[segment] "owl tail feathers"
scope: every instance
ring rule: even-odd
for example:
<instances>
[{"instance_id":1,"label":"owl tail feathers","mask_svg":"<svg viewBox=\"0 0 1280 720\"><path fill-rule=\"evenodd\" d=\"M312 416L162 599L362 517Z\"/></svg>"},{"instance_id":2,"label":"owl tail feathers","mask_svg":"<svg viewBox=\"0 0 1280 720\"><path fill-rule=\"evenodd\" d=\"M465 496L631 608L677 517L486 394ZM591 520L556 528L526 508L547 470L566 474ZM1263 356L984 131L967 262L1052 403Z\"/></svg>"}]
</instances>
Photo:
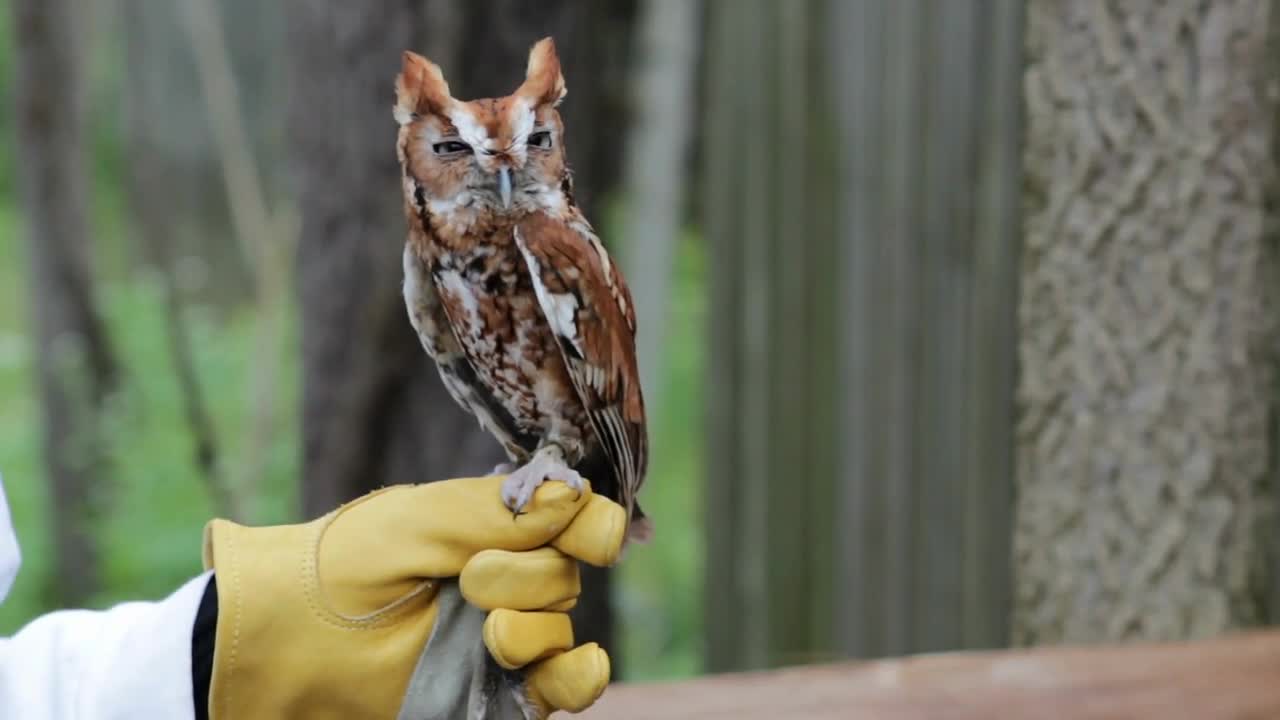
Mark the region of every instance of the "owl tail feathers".
<instances>
[{"instance_id":1,"label":"owl tail feathers","mask_svg":"<svg viewBox=\"0 0 1280 720\"><path fill-rule=\"evenodd\" d=\"M634 542L642 544L647 544L652 540L655 530L653 520L642 512L638 505L634 509L628 529L627 538L627 542Z\"/></svg>"}]
</instances>

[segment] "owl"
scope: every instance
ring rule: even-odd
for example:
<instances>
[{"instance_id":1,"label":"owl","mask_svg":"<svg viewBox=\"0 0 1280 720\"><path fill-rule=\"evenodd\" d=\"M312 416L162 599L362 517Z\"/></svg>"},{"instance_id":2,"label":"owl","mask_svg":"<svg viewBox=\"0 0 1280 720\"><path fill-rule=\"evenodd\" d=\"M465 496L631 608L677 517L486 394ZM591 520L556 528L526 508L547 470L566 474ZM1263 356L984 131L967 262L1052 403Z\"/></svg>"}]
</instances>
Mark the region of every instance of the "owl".
<instances>
[{"instance_id":1,"label":"owl","mask_svg":"<svg viewBox=\"0 0 1280 720\"><path fill-rule=\"evenodd\" d=\"M542 482L557 479L581 490L584 475L597 491L619 502L629 513L628 539L646 541L653 527L635 500L647 466L646 416L635 351L636 319L630 294L623 277L574 200L572 179L564 151L564 128L557 108L567 93L553 41L547 37L532 46L523 83L508 97L465 101L454 99L439 67L418 54L405 51L396 84L397 153L402 169L404 210L409 228L403 255L404 298L411 323L453 398L499 441L511 462L494 470L506 473L501 499L518 515Z\"/></svg>"}]
</instances>

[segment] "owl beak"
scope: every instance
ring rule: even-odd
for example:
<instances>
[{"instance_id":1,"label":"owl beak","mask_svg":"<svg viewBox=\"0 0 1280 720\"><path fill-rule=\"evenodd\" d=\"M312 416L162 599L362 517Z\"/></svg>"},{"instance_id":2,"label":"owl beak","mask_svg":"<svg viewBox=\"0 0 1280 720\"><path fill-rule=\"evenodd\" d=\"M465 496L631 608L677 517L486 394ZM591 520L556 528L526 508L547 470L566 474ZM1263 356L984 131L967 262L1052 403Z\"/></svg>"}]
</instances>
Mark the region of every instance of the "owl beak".
<instances>
[{"instance_id":1,"label":"owl beak","mask_svg":"<svg viewBox=\"0 0 1280 720\"><path fill-rule=\"evenodd\" d=\"M504 209L509 209L511 205L512 191L510 168L503 167L498 170L498 181L499 191L502 203Z\"/></svg>"}]
</instances>

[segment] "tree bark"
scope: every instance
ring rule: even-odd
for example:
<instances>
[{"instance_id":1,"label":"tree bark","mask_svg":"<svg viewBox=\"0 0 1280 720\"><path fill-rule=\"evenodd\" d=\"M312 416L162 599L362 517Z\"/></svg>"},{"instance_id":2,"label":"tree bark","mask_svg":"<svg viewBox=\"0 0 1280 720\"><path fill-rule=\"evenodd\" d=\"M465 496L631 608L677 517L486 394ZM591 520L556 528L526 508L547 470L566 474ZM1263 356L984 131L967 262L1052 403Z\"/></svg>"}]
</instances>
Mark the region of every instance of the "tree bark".
<instances>
[{"instance_id":1,"label":"tree bark","mask_svg":"<svg viewBox=\"0 0 1280 720\"><path fill-rule=\"evenodd\" d=\"M485 1L402 3L373 12L351 3L294 1L288 14L291 75L288 125L302 222L298 261L303 351L303 508L312 517L378 486L485 473L503 458L497 444L449 398L408 322L401 295L401 253L406 232L394 146L393 83L403 49L422 51L442 66L453 91L462 98L509 94L522 80L529 47L543 34L556 36L570 93L562 108L568 130L567 149L576 174L577 194L592 219L600 223L601 197L616 182L623 110L619 92L631 3ZM574 624L579 640L611 645L612 621L604 572L590 570Z\"/></svg>"},{"instance_id":2,"label":"tree bark","mask_svg":"<svg viewBox=\"0 0 1280 720\"><path fill-rule=\"evenodd\" d=\"M1268 530L1273 501L1269 464L1274 453L1274 287L1267 272L1277 258L1268 234L1274 175L1275 84L1268 38L1274 4L1259 0L1203 0L1185 3L1073 3L1030 1L1025 96L1028 114L1025 240L1019 313L1021 374L1018 395L1015 642L1029 644L1133 638L1194 638L1264 621L1270 568Z\"/></svg>"},{"instance_id":3,"label":"tree bark","mask_svg":"<svg viewBox=\"0 0 1280 720\"><path fill-rule=\"evenodd\" d=\"M35 337L43 415L44 460L51 484L56 560L56 601L70 606L86 602L98 586L97 556L93 536L95 510L102 504L108 476L99 425L105 399L115 383L117 368L104 325L94 304L90 252L82 58L84 17L70 0L15 0L13 34L17 46L15 96L19 185L27 231L33 333Z\"/></svg>"}]
</instances>

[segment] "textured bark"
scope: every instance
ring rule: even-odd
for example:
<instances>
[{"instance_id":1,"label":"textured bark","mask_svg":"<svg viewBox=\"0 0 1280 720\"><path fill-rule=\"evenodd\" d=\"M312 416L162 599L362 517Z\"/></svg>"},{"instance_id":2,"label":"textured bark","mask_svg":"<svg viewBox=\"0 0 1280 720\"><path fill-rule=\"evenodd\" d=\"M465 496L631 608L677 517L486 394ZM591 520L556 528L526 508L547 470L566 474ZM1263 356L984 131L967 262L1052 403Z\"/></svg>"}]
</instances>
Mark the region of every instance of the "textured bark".
<instances>
[{"instance_id":1,"label":"textured bark","mask_svg":"<svg viewBox=\"0 0 1280 720\"><path fill-rule=\"evenodd\" d=\"M1274 497L1268 477L1272 452L1274 288L1265 275L1276 250L1265 238L1273 181L1274 76L1270 75L1268 31L1273 4L1262 0L1201 0L1193 2L1084 3L1032 0L1029 10L1025 88L1028 115L1025 241L1019 314L1021 375L1018 394L1015 642L1026 643L1076 642L1137 637L1164 639L1202 636L1264 621L1270 542L1265 536Z\"/></svg>"},{"instance_id":2,"label":"textured bark","mask_svg":"<svg viewBox=\"0 0 1280 720\"><path fill-rule=\"evenodd\" d=\"M117 369L103 323L95 307L90 269L90 248L82 60L82 16L72 0L14 0L13 36L17 45L15 99L19 182L27 236L33 332L35 336L43 420L44 459L52 490L53 526L55 534L56 601L73 606L87 601L98 584L97 558L93 540L94 510L102 503L107 477L99 425L104 402L115 381Z\"/></svg>"},{"instance_id":3,"label":"textured bark","mask_svg":"<svg viewBox=\"0 0 1280 720\"><path fill-rule=\"evenodd\" d=\"M592 219L600 222L602 192L616 181L621 132L620 77L629 17L629 3L560 2L520 3L509 1L400 3L371 12L359 4L295 0L288 11L291 69L288 131L303 223L298 258L303 350L303 506L311 517L378 486L485 473L503 458L496 443L449 399L409 323L401 296L401 253L406 232L394 146L393 80L405 48L423 52L442 66L456 96L475 97L507 94L521 82L529 47L544 34L556 36L570 93L563 104L570 161L576 172L577 194ZM609 642L612 621L604 572L588 571L575 625L579 639Z\"/></svg>"}]
</instances>

